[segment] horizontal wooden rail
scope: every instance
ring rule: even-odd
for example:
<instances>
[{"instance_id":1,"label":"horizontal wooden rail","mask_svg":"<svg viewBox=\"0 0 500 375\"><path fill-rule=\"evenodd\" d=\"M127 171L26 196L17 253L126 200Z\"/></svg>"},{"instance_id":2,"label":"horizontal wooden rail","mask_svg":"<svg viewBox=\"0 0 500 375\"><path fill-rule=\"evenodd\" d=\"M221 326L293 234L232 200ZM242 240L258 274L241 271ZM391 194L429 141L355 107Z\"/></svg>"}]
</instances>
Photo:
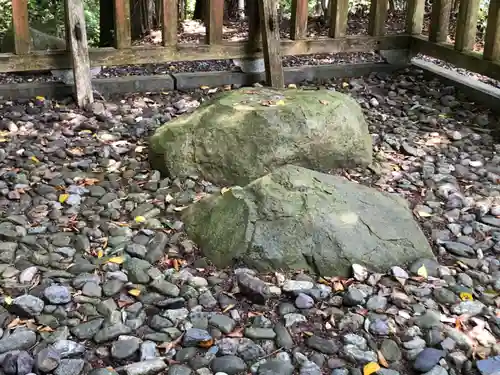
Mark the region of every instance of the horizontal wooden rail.
<instances>
[{"instance_id":1,"label":"horizontal wooden rail","mask_svg":"<svg viewBox=\"0 0 500 375\"><path fill-rule=\"evenodd\" d=\"M186 61L241 58L250 57L262 57L262 51L260 47L250 52L247 42L228 42L217 45L203 45L181 44L171 47L153 47L139 46L126 49L102 48L88 50L92 66L108 66L170 62L175 61ZM281 40L281 56L346 52L365 52L377 50L409 49L410 39L407 35L392 35L379 37L357 36L335 39L327 38L295 41L289 40ZM70 55L64 51L38 51L28 55L0 54L0 72L31 71L40 71L54 69L65 69L71 67Z\"/></svg>"},{"instance_id":2,"label":"horizontal wooden rail","mask_svg":"<svg viewBox=\"0 0 500 375\"><path fill-rule=\"evenodd\" d=\"M428 41L424 36L416 36L412 38L412 52L425 54L450 63L458 67L484 75L497 80L500 80L500 63L486 60L483 59L481 54L469 51L460 52L456 50L452 44L448 43L435 43Z\"/></svg>"}]
</instances>

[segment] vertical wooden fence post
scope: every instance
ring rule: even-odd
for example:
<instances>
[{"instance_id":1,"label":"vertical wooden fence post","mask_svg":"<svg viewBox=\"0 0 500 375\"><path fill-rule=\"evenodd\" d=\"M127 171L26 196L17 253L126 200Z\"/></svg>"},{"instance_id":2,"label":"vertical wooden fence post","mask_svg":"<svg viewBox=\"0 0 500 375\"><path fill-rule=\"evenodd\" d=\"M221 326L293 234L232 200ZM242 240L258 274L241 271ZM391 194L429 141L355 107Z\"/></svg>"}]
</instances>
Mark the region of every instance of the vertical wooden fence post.
<instances>
[{"instance_id":1,"label":"vertical wooden fence post","mask_svg":"<svg viewBox=\"0 0 500 375\"><path fill-rule=\"evenodd\" d=\"M177 45L178 10L178 0L162 0L163 9L162 14L162 43L164 46L168 46Z\"/></svg>"},{"instance_id":2,"label":"vertical wooden fence post","mask_svg":"<svg viewBox=\"0 0 500 375\"><path fill-rule=\"evenodd\" d=\"M26 54L30 52L31 38L30 34L28 16L28 0L12 0L12 14L13 28L14 38L15 54Z\"/></svg>"},{"instance_id":3,"label":"vertical wooden fence post","mask_svg":"<svg viewBox=\"0 0 500 375\"><path fill-rule=\"evenodd\" d=\"M131 47L131 27L130 4L130 0L114 0L115 18L115 48L120 49L125 49Z\"/></svg>"},{"instance_id":4,"label":"vertical wooden fence post","mask_svg":"<svg viewBox=\"0 0 500 375\"><path fill-rule=\"evenodd\" d=\"M385 26L387 19L388 4L388 0L371 0L368 31L369 35L374 36L381 36L385 35Z\"/></svg>"},{"instance_id":5,"label":"vertical wooden fence post","mask_svg":"<svg viewBox=\"0 0 500 375\"><path fill-rule=\"evenodd\" d=\"M429 41L437 43L442 43L447 41L448 35L450 16L452 5L452 0L434 0L432 7L431 20L429 28Z\"/></svg>"},{"instance_id":6,"label":"vertical wooden fence post","mask_svg":"<svg viewBox=\"0 0 500 375\"><path fill-rule=\"evenodd\" d=\"M459 51L469 51L473 50L477 32L477 24L480 0L469 0L460 2L459 14L457 22L455 44L455 49Z\"/></svg>"},{"instance_id":7,"label":"vertical wooden fence post","mask_svg":"<svg viewBox=\"0 0 500 375\"><path fill-rule=\"evenodd\" d=\"M282 64L280 44L280 36L279 23L276 2L273 0L258 0L262 32L264 55L266 74L267 84L274 88L284 88L284 76Z\"/></svg>"},{"instance_id":8,"label":"vertical wooden fence post","mask_svg":"<svg viewBox=\"0 0 500 375\"><path fill-rule=\"evenodd\" d=\"M257 0L250 0L247 5L247 15L249 31L248 34L248 42L247 44L248 48L248 52L255 52L260 44L262 39L261 26L260 18L259 7Z\"/></svg>"},{"instance_id":9,"label":"vertical wooden fence post","mask_svg":"<svg viewBox=\"0 0 500 375\"><path fill-rule=\"evenodd\" d=\"M292 0L290 38L296 40L305 39L307 36L308 12L308 0Z\"/></svg>"},{"instance_id":10,"label":"vertical wooden fence post","mask_svg":"<svg viewBox=\"0 0 500 375\"><path fill-rule=\"evenodd\" d=\"M349 0L330 0L330 23L329 36L332 38L341 38L346 36L348 16L349 4Z\"/></svg>"},{"instance_id":11,"label":"vertical wooden fence post","mask_svg":"<svg viewBox=\"0 0 500 375\"><path fill-rule=\"evenodd\" d=\"M77 102L80 107L84 107L93 102L93 94L91 80L90 64L85 20L83 4L82 0L65 0L65 8L66 24L68 28L67 33L70 44L70 49L72 58L75 86L75 90Z\"/></svg>"},{"instance_id":12,"label":"vertical wooden fence post","mask_svg":"<svg viewBox=\"0 0 500 375\"><path fill-rule=\"evenodd\" d=\"M224 4L224 0L206 0L208 4L207 12L206 17L206 44L218 44L222 42L223 36L223 26Z\"/></svg>"},{"instance_id":13,"label":"vertical wooden fence post","mask_svg":"<svg viewBox=\"0 0 500 375\"><path fill-rule=\"evenodd\" d=\"M406 19L406 33L412 35L418 35L422 34L423 25L425 9L425 0L408 0L408 5Z\"/></svg>"},{"instance_id":14,"label":"vertical wooden fence post","mask_svg":"<svg viewBox=\"0 0 500 375\"><path fill-rule=\"evenodd\" d=\"M485 42L483 56L484 59L492 61L500 61L500 1L491 0L490 3L488 13L488 20L485 38Z\"/></svg>"}]
</instances>

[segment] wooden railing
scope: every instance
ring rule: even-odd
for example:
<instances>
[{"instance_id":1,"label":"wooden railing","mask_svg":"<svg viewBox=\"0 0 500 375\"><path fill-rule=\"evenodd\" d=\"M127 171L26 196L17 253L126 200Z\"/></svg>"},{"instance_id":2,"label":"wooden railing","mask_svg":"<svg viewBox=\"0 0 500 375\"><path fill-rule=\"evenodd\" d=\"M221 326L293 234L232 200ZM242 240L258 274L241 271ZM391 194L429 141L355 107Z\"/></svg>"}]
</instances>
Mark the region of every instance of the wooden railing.
<instances>
[{"instance_id":1,"label":"wooden railing","mask_svg":"<svg viewBox=\"0 0 500 375\"><path fill-rule=\"evenodd\" d=\"M328 38L307 38L308 0L293 0L290 38L279 40L280 56L344 52L358 52L378 50L407 49L413 53L423 53L452 63L457 66L489 76L500 80L500 0L491 0L483 54L473 52L477 23L479 0L461 0L454 45L447 43L452 0L434 0L428 37L422 35L424 16L424 0L408 0L406 33L398 35L386 35L388 0L372 0L369 17L368 36L347 36L348 0L332 0ZM91 66L107 66L197 60L225 59L262 56L262 26L256 0L251 1L248 8L249 36L246 42L229 42L223 40L223 0L207 0L209 9L206 16L206 37L203 44L178 43L177 0L162 0L162 31L163 41L161 46L132 46L129 0L113 0L115 12L115 39L114 48L101 48L89 49L90 62ZM12 0L13 25L15 53L0 54L0 72L59 69L72 67L72 58L69 51L31 51L29 45L28 0Z\"/></svg>"},{"instance_id":2,"label":"wooden railing","mask_svg":"<svg viewBox=\"0 0 500 375\"><path fill-rule=\"evenodd\" d=\"M206 27L206 37L203 44L194 44L178 43L177 26L177 0L162 0L162 31L163 41L162 46L132 46L129 0L113 0L115 12L115 39L114 48L101 48L89 49L91 66L108 66L196 60L225 59L262 56L261 30L257 0L252 0L249 7L249 31L248 42L228 42L223 40L223 0L207 0L209 7L205 21ZM293 0L291 38L280 40L281 56L343 52L357 52L377 50L406 49L410 46L410 38L406 35L396 35L386 36L384 30L387 13L386 0L375 0L371 11L370 36L346 36L347 14L348 0L333 0L332 15L330 25L330 37L307 39L307 25L308 15L307 0ZM15 41L15 54L0 54L0 72L59 69L71 67L71 55L66 51L30 51L28 18L27 17L27 0L12 0Z\"/></svg>"}]
</instances>

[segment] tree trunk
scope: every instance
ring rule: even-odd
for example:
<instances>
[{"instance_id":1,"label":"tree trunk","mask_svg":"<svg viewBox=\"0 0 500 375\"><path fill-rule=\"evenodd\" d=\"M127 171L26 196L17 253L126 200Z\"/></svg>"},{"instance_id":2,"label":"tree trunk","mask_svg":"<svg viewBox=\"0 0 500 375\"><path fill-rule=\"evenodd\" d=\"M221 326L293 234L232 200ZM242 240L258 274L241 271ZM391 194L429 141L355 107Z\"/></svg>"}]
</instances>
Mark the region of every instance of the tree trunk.
<instances>
[{"instance_id":1,"label":"tree trunk","mask_svg":"<svg viewBox=\"0 0 500 375\"><path fill-rule=\"evenodd\" d=\"M113 2L109 0L100 0L99 4L100 8L100 26L99 43L100 47L109 47L113 46L114 42L114 9Z\"/></svg>"},{"instance_id":2,"label":"tree trunk","mask_svg":"<svg viewBox=\"0 0 500 375\"><path fill-rule=\"evenodd\" d=\"M205 21L206 5L206 0L196 0L195 7L193 15L193 19Z\"/></svg>"},{"instance_id":3,"label":"tree trunk","mask_svg":"<svg viewBox=\"0 0 500 375\"><path fill-rule=\"evenodd\" d=\"M130 0L131 16L131 32L132 40L138 40L143 36L151 31L155 26L156 13L155 4L155 0Z\"/></svg>"}]
</instances>

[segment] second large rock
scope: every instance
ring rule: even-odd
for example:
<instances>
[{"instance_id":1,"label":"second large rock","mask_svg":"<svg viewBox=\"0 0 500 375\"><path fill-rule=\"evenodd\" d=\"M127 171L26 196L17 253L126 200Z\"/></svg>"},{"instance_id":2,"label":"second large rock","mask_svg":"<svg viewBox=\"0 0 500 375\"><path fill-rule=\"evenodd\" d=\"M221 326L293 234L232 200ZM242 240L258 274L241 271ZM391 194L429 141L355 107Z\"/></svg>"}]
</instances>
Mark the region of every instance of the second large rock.
<instances>
[{"instance_id":1,"label":"second large rock","mask_svg":"<svg viewBox=\"0 0 500 375\"><path fill-rule=\"evenodd\" d=\"M353 98L343 94L329 91L275 90L267 88L249 88L227 92L204 104L191 114L174 119L157 130L150 141L151 161L154 168L176 177L198 175L216 184L243 185L270 172L282 165L293 164L320 171L338 168L369 165L372 159L372 141L361 108Z\"/></svg>"},{"instance_id":2,"label":"second large rock","mask_svg":"<svg viewBox=\"0 0 500 375\"><path fill-rule=\"evenodd\" d=\"M191 206L184 215L187 233L200 245L203 253L219 267L223 267L240 262L264 272L279 269L305 269L323 276L338 275L349 276L353 263L364 264L377 271L386 272L391 266L409 263L421 258L433 258L432 251L425 236L418 226L403 199L347 180L341 177L321 173L290 165L282 167L242 188L235 187L221 195L209 197Z\"/></svg>"}]
</instances>

